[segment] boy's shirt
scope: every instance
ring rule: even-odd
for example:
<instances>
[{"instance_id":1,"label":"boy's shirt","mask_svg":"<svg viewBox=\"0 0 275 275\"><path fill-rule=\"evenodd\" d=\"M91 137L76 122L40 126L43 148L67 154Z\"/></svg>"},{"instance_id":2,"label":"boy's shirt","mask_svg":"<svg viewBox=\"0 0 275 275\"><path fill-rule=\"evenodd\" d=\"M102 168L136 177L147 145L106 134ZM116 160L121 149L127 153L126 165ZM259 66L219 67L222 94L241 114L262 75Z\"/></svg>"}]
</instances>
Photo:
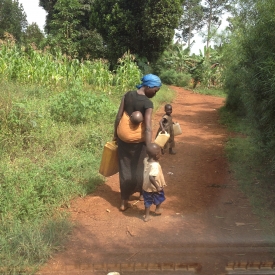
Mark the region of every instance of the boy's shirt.
<instances>
[{"instance_id":1,"label":"boy's shirt","mask_svg":"<svg viewBox=\"0 0 275 275\"><path fill-rule=\"evenodd\" d=\"M148 158L145 158L144 161L144 166L143 185L143 190L147 192L157 192L156 188L154 186L150 181L149 176L154 176L157 184L160 186L158 187L162 187L166 186L166 184L162 170L161 166L160 166L159 162L153 161L155 162L148 162Z\"/></svg>"}]
</instances>

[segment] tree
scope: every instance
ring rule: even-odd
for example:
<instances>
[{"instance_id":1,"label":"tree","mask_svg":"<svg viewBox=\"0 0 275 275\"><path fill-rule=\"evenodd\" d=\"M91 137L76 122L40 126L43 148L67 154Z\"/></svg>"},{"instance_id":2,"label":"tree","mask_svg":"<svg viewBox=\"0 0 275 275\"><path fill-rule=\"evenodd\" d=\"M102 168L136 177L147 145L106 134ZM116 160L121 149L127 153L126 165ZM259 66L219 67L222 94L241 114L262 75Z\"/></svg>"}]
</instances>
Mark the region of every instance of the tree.
<instances>
[{"instance_id":1,"label":"tree","mask_svg":"<svg viewBox=\"0 0 275 275\"><path fill-rule=\"evenodd\" d=\"M221 16L228 10L229 10L230 6L229 4L231 0L204 0L204 5L203 7L205 20L207 28L206 35L206 45L207 49L210 45L210 41L213 39L212 38L216 33L221 24Z\"/></svg>"},{"instance_id":2,"label":"tree","mask_svg":"<svg viewBox=\"0 0 275 275\"><path fill-rule=\"evenodd\" d=\"M41 47L40 46L45 37L44 36L44 35L37 24L35 23L33 23L27 27L25 32L24 35L24 40L25 44L29 44L34 43L37 47Z\"/></svg>"},{"instance_id":3,"label":"tree","mask_svg":"<svg viewBox=\"0 0 275 275\"><path fill-rule=\"evenodd\" d=\"M118 58L122 56L129 49L131 53L136 54L141 58L146 57L148 61L153 62L157 60L165 49L170 43L174 35L174 29L178 26L180 17L182 13L182 8L179 0L109 0L103 1L99 0L95 0L91 21L102 36L107 46L108 56L110 61L115 64Z\"/></svg>"},{"instance_id":4,"label":"tree","mask_svg":"<svg viewBox=\"0 0 275 275\"><path fill-rule=\"evenodd\" d=\"M105 49L103 43L102 38L91 25L89 21L93 0L41 0L38 2L47 12L45 30L48 35L50 45L54 47L58 44L62 49L62 51L80 59L105 57L104 56ZM66 27L68 31L64 31Z\"/></svg>"},{"instance_id":5,"label":"tree","mask_svg":"<svg viewBox=\"0 0 275 275\"><path fill-rule=\"evenodd\" d=\"M51 33L50 39L52 39L55 43L59 45L63 52L73 57L78 57L79 43L80 43L79 38L80 34L79 27L79 22L78 16L82 15L81 6L78 0L58 0L54 7L54 11L53 18L49 25L51 29Z\"/></svg>"},{"instance_id":6,"label":"tree","mask_svg":"<svg viewBox=\"0 0 275 275\"><path fill-rule=\"evenodd\" d=\"M230 42L227 46L226 57L227 64L226 75L226 86L228 94L226 105L227 109L239 114L241 109L241 114L247 118L247 121L253 130L251 134L259 153L258 157L264 155L264 165L274 173L275 169L275 160L274 156L275 148L275 129L274 125L275 117L275 95L274 91L275 83L275 64L274 60L275 52L275 34L274 30L275 24L275 19L274 14L275 8L275 4L274 0L238 0L238 9L234 11L235 18L232 21Z\"/></svg>"},{"instance_id":7,"label":"tree","mask_svg":"<svg viewBox=\"0 0 275 275\"><path fill-rule=\"evenodd\" d=\"M203 8L201 4L200 5L201 0L184 0L182 5L183 7L183 12L178 29L181 32L176 36L180 38L185 42L187 42L187 43L189 49L191 45L191 39L194 35L194 32L197 31L201 30L204 25L203 16Z\"/></svg>"},{"instance_id":8,"label":"tree","mask_svg":"<svg viewBox=\"0 0 275 275\"><path fill-rule=\"evenodd\" d=\"M4 33L7 32L13 35L14 38L19 42L21 42L24 30L25 30L28 24L27 22L26 15L23 8L22 4L19 4L18 0L0 0L0 38L3 39L4 37Z\"/></svg>"},{"instance_id":9,"label":"tree","mask_svg":"<svg viewBox=\"0 0 275 275\"><path fill-rule=\"evenodd\" d=\"M45 26L45 32L49 34L50 32L50 22L52 21L54 12L54 6L58 0L39 0L39 6L41 7L47 12Z\"/></svg>"}]
</instances>

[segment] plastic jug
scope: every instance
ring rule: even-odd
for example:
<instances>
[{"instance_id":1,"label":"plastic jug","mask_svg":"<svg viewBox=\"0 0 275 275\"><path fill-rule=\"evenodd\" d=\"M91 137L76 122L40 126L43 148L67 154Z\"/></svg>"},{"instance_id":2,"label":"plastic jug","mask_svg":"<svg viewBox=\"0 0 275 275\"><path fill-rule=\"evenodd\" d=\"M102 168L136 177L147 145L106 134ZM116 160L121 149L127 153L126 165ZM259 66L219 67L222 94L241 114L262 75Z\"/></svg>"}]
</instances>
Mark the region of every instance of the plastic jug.
<instances>
[{"instance_id":1,"label":"plastic jug","mask_svg":"<svg viewBox=\"0 0 275 275\"><path fill-rule=\"evenodd\" d=\"M180 126L179 123L177 123L177 122L173 124L174 136L176 136L182 134L182 131Z\"/></svg>"},{"instance_id":2,"label":"plastic jug","mask_svg":"<svg viewBox=\"0 0 275 275\"><path fill-rule=\"evenodd\" d=\"M163 148L165 144L166 144L170 137L170 134L166 132L164 133L159 132L159 133L154 142L154 143L158 144L161 148Z\"/></svg>"},{"instance_id":3,"label":"plastic jug","mask_svg":"<svg viewBox=\"0 0 275 275\"><path fill-rule=\"evenodd\" d=\"M100 166L99 171L100 174L106 177L116 174L119 170L118 153L118 147L115 141L111 141L113 142L107 142L104 147L102 157Z\"/></svg>"}]
</instances>

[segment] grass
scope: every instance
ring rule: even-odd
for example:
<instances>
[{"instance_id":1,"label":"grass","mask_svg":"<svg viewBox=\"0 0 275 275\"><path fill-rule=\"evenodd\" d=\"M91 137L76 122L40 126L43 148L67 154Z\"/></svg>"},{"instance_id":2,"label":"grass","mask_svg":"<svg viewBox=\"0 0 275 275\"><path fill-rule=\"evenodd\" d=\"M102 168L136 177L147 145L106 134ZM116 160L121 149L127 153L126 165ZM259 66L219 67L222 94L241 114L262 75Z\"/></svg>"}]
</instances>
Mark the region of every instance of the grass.
<instances>
[{"instance_id":1,"label":"grass","mask_svg":"<svg viewBox=\"0 0 275 275\"><path fill-rule=\"evenodd\" d=\"M140 83L141 72L133 60L133 56L127 53L120 59L116 74L108 70L108 64L102 60L80 63L76 60L70 60L61 55L53 56L49 53L40 53L34 50L27 53L13 45L8 44L1 47L0 54L3 60L0 70L1 77L0 84L0 246L0 274L30 274L54 252L62 248L62 244L73 227L66 215L57 215L62 207L69 206L71 200L79 196L84 196L92 192L105 180L98 172L103 147L106 142L112 139L114 120L122 95L130 89L135 89L135 85ZM163 103L171 102L175 93L164 85L153 100L156 111ZM8 66L4 64L20 64L20 66Z\"/></svg>"},{"instance_id":2,"label":"grass","mask_svg":"<svg viewBox=\"0 0 275 275\"><path fill-rule=\"evenodd\" d=\"M0 151L1 155L0 164L0 274L32 274L55 252L62 249L64 243L73 226L64 212L59 209L69 207L71 199L80 196L85 196L95 190L98 185L103 184L105 179L98 172L102 151L104 144L112 138L114 118L124 91L119 94L115 93L105 94L103 98L98 91L88 85L70 89L66 95L62 90L56 91L45 87L24 85L2 81L0 88ZM153 100L156 111L163 103L171 102L176 93L164 85ZM90 108L91 104L101 108ZM89 107L84 112L85 105Z\"/></svg>"},{"instance_id":3,"label":"grass","mask_svg":"<svg viewBox=\"0 0 275 275\"><path fill-rule=\"evenodd\" d=\"M268 236L274 241L275 234L274 236L275 217L274 213L275 203L275 188L274 184L275 174L270 172L270 166L264 152L256 141L252 137L253 129L246 119L235 116L229 112L224 107L220 109L221 123L227 126L228 130L235 133L235 137L229 139L226 144L226 152L230 167L233 172L235 177L239 184L241 190L247 195L255 213L259 216L266 231Z\"/></svg>"},{"instance_id":4,"label":"grass","mask_svg":"<svg viewBox=\"0 0 275 275\"><path fill-rule=\"evenodd\" d=\"M65 241L64 235L65 237L71 232L72 226L64 214L52 219L44 220L46 219L37 219L31 223L26 223L14 222L11 224L1 224L0 229L2 234L4 230L6 238L1 240L1 249L0 258L1 262L0 269L0 274L34 274L38 269L40 265L45 259L49 258L52 253L61 249Z\"/></svg>"},{"instance_id":5,"label":"grass","mask_svg":"<svg viewBox=\"0 0 275 275\"><path fill-rule=\"evenodd\" d=\"M154 104L154 112L158 110L162 105L167 103L171 103L174 98L175 98L176 94L176 92L168 87L169 86L163 85L157 94L152 100Z\"/></svg>"},{"instance_id":6,"label":"grass","mask_svg":"<svg viewBox=\"0 0 275 275\"><path fill-rule=\"evenodd\" d=\"M226 97L226 94L222 88L210 88L198 87L192 90L195 94L196 93L207 95L210 95L220 97Z\"/></svg>"}]
</instances>

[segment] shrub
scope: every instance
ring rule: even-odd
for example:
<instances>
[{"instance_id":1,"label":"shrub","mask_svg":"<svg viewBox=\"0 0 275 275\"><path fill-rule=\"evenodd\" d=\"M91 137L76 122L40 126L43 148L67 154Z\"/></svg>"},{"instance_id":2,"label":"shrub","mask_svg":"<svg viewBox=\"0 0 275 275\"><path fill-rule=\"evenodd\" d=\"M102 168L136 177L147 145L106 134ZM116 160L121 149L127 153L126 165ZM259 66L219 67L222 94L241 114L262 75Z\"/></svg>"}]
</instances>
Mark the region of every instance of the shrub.
<instances>
[{"instance_id":1,"label":"shrub","mask_svg":"<svg viewBox=\"0 0 275 275\"><path fill-rule=\"evenodd\" d=\"M180 73L172 69L169 70L161 72L160 77L163 82L164 83L168 85L174 85L182 87L188 86L188 85L191 80L191 76L188 74L184 73Z\"/></svg>"},{"instance_id":2,"label":"shrub","mask_svg":"<svg viewBox=\"0 0 275 275\"><path fill-rule=\"evenodd\" d=\"M72 124L76 124L85 123L89 121L97 121L99 116L104 120L112 118L116 115L117 108L110 100L106 95L96 95L86 91L85 92L82 88L74 87L71 89L57 95L52 98L51 102L50 113L54 120L68 122Z\"/></svg>"}]
</instances>

